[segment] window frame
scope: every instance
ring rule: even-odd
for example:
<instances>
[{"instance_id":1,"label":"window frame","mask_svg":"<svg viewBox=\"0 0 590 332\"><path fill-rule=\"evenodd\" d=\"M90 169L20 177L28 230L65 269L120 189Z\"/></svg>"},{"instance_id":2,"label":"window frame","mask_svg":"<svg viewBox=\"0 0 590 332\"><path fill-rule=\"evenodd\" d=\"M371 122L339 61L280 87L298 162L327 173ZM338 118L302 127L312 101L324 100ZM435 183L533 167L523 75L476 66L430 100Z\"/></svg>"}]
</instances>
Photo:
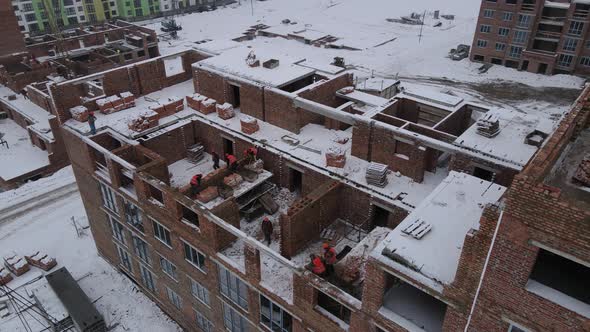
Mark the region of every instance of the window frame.
<instances>
[{"instance_id":1,"label":"window frame","mask_svg":"<svg viewBox=\"0 0 590 332\"><path fill-rule=\"evenodd\" d=\"M173 290L170 287L166 286L166 293L168 301L173 304L176 309L181 310L183 309L183 301L181 296Z\"/></svg>"},{"instance_id":2,"label":"window frame","mask_svg":"<svg viewBox=\"0 0 590 332\"><path fill-rule=\"evenodd\" d=\"M146 266L141 263L139 264L140 268L140 277L142 285L143 285L149 290L155 294L157 291L155 274ZM150 280L145 280L148 279Z\"/></svg>"},{"instance_id":3,"label":"window frame","mask_svg":"<svg viewBox=\"0 0 590 332\"><path fill-rule=\"evenodd\" d=\"M229 304L222 300L222 306L224 326L228 331L233 332L248 332L249 323L246 317L239 312L239 311ZM235 329L234 323L237 317L239 324L238 329ZM226 313L229 313L230 315L229 319L226 317ZM230 327L227 325L229 320Z\"/></svg>"},{"instance_id":4,"label":"window frame","mask_svg":"<svg viewBox=\"0 0 590 332\"><path fill-rule=\"evenodd\" d=\"M504 52L506 49L506 45L505 43L497 42L496 42L495 46L495 50L500 52ZM503 46L499 48L498 47L499 45Z\"/></svg>"},{"instance_id":5,"label":"window frame","mask_svg":"<svg viewBox=\"0 0 590 332\"><path fill-rule=\"evenodd\" d=\"M103 202L103 207L107 208L110 211L117 215L119 215L119 213L117 201L117 195L115 191L110 187L104 183L99 181L99 189L101 193L101 197Z\"/></svg>"},{"instance_id":6,"label":"window frame","mask_svg":"<svg viewBox=\"0 0 590 332\"><path fill-rule=\"evenodd\" d=\"M248 301L249 297L249 285L245 281L240 278L233 272L226 268L220 264L218 264L219 281L218 281L220 293L226 298L247 312L249 309L249 305Z\"/></svg>"},{"instance_id":7,"label":"window frame","mask_svg":"<svg viewBox=\"0 0 590 332\"><path fill-rule=\"evenodd\" d=\"M283 307L275 303L270 299L262 294L259 294L259 307L260 321L260 325L264 327L270 331L277 331L274 326L275 322L273 319L273 314L275 311L273 307L277 307L279 309L280 321L280 326L277 326L280 332L292 332L293 328L293 316L290 312L286 311ZM263 298L269 302L269 316L271 317L266 317L263 313ZM286 328L283 326L284 322L284 318L285 314L289 316L291 322L289 328ZM267 326L263 321L263 317L269 321Z\"/></svg>"},{"instance_id":8,"label":"window frame","mask_svg":"<svg viewBox=\"0 0 590 332\"><path fill-rule=\"evenodd\" d=\"M114 239L118 241L119 243L125 247L127 247L127 244L125 236L125 228L122 223L112 216L110 214L106 213L111 228L111 232Z\"/></svg>"},{"instance_id":9,"label":"window frame","mask_svg":"<svg viewBox=\"0 0 590 332\"><path fill-rule=\"evenodd\" d=\"M199 250L191 245L187 242L186 241L181 239L182 243L183 243L184 259L200 271L205 274L207 273L206 264L206 262L207 256ZM193 256L193 252L194 250L197 254L197 263L193 262L192 258ZM187 248L191 248L191 258L187 257ZM199 259L202 255L202 264Z\"/></svg>"},{"instance_id":10,"label":"window frame","mask_svg":"<svg viewBox=\"0 0 590 332\"><path fill-rule=\"evenodd\" d=\"M163 256L159 254L158 253L158 258L160 267L163 273L175 281L178 282L178 270L177 266L170 261L170 260Z\"/></svg>"},{"instance_id":11,"label":"window frame","mask_svg":"<svg viewBox=\"0 0 590 332\"><path fill-rule=\"evenodd\" d=\"M162 243L171 249L173 249L171 238L171 233L170 229L169 229L151 217L152 225L154 232L154 237ZM164 238L159 237L163 235Z\"/></svg>"},{"instance_id":12,"label":"window frame","mask_svg":"<svg viewBox=\"0 0 590 332\"><path fill-rule=\"evenodd\" d=\"M510 22L513 21L514 17L514 14L511 12L504 12L503 11L502 20L506 22ZM506 18L510 17L509 18L509 19Z\"/></svg>"},{"instance_id":13,"label":"window frame","mask_svg":"<svg viewBox=\"0 0 590 332\"><path fill-rule=\"evenodd\" d=\"M124 212L125 222L141 233L145 235L145 227L143 221L142 211L139 206L135 204L129 200L124 198ZM134 215L134 211L136 211L135 217Z\"/></svg>"},{"instance_id":14,"label":"window frame","mask_svg":"<svg viewBox=\"0 0 590 332\"><path fill-rule=\"evenodd\" d=\"M210 308L211 307L210 296L210 291L204 286L199 282L190 277L189 277L191 289L191 295L204 305Z\"/></svg>"},{"instance_id":15,"label":"window frame","mask_svg":"<svg viewBox=\"0 0 590 332\"><path fill-rule=\"evenodd\" d=\"M483 10L483 17L486 18L493 18L495 14L495 10L491 9L487 9L487 8Z\"/></svg>"},{"instance_id":16,"label":"window frame","mask_svg":"<svg viewBox=\"0 0 590 332\"><path fill-rule=\"evenodd\" d=\"M492 29L491 25L485 24L481 24L480 27L479 32L482 33L491 33Z\"/></svg>"},{"instance_id":17,"label":"window frame","mask_svg":"<svg viewBox=\"0 0 590 332\"><path fill-rule=\"evenodd\" d=\"M149 251L149 244L143 239L132 232L131 236L132 240L133 247L133 251L135 255L139 257L141 261L149 266L151 266L151 259ZM137 241L140 241L142 245L141 248L146 250L140 250L137 245Z\"/></svg>"},{"instance_id":18,"label":"window frame","mask_svg":"<svg viewBox=\"0 0 590 332\"><path fill-rule=\"evenodd\" d=\"M510 29L505 27L499 27L498 30L498 35L502 37L506 37L509 36L510 32Z\"/></svg>"},{"instance_id":19,"label":"window frame","mask_svg":"<svg viewBox=\"0 0 590 332\"><path fill-rule=\"evenodd\" d=\"M124 268L127 272L133 273L133 262L131 257L128 251L123 247L118 244L115 244L120 261L120 266ZM128 260L128 265L124 263ZM125 257L126 256L124 259L123 255L123 253Z\"/></svg>"},{"instance_id":20,"label":"window frame","mask_svg":"<svg viewBox=\"0 0 590 332\"><path fill-rule=\"evenodd\" d=\"M205 332L213 332L214 330L214 326L213 324L202 312L195 308L192 309L195 311L195 321L198 329ZM202 324L204 324L207 326L202 326ZM203 321L202 323L199 321Z\"/></svg>"},{"instance_id":21,"label":"window frame","mask_svg":"<svg viewBox=\"0 0 590 332\"><path fill-rule=\"evenodd\" d=\"M486 48L487 46L487 42L488 44L487 40L478 39L476 43L476 46L479 48Z\"/></svg>"}]
</instances>

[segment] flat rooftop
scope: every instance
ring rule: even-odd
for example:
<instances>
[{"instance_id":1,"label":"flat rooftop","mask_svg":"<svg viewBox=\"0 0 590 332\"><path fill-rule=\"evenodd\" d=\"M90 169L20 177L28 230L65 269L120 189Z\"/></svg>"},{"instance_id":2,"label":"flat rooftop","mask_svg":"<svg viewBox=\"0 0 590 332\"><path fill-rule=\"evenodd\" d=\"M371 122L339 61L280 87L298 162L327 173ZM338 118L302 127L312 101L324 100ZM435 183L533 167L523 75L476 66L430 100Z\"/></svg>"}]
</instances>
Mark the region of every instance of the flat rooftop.
<instances>
[{"instance_id":1,"label":"flat rooftop","mask_svg":"<svg viewBox=\"0 0 590 332\"><path fill-rule=\"evenodd\" d=\"M499 125L501 130L497 136L490 138L481 135L477 133L477 123L471 126L455 140L455 144L464 147L498 157L516 164L521 168L528 163L528 162L537 151L538 147L524 143L526 136L537 130L547 134L553 133L553 125L537 116L524 114L514 110L500 109L492 109L485 114L488 115L497 115L499 119Z\"/></svg>"},{"instance_id":2,"label":"flat rooftop","mask_svg":"<svg viewBox=\"0 0 590 332\"><path fill-rule=\"evenodd\" d=\"M485 204L497 202L506 191L505 187L485 181L467 174L451 171L447 178L431 193L422 202L410 215L403 220L371 254L383 263L426 284L437 290L442 290L441 284L448 285L454 281L465 237L471 229L479 230L479 223ZM417 238L404 232L423 222L424 227L430 225L430 231L426 232L421 238ZM391 259L386 253L394 253L396 260Z\"/></svg>"},{"instance_id":3,"label":"flat rooftop","mask_svg":"<svg viewBox=\"0 0 590 332\"><path fill-rule=\"evenodd\" d=\"M17 112L30 121L34 129L40 133L46 138L51 141L54 139L53 134L50 129L49 123L49 119L55 117L55 116L39 106L35 104L21 94L20 93L16 93L9 88L0 84L0 98L2 102L10 108ZM12 95L16 96L16 99L10 100L8 97Z\"/></svg>"},{"instance_id":4,"label":"flat rooftop","mask_svg":"<svg viewBox=\"0 0 590 332\"><path fill-rule=\"evenodd\" d=\"M221 54L198 62L192 65L206 69L213 69L261 84L273 87L282 87L300 79L314 74L315 70L297 65L297 63L306 59L302 58L296 58L289 55L267 49L257 49L245 47L240 47L227 50ZM246 59L252 51L260 62L260 66L256 67L251 67L246 63ZM272 59L279 60L279 65L272 69L263 67L263 63Z\"/></svg>"},{"instance_id":5,"label":"flat rooftop","mask_svg":"<svg viewBox=\"0 0 590 332\"><path fill-rule=\"evenodd\" d=\"M4 134L3 139L8 142L9 149L5 145L0 145L0 178L6 181L10 180L45 167L49 165L48 153L33 145L30 140L28 131L24 129L11 119L4 119L0 121L0 133Z\"/></svg>"},{"instance_id":6,"label":"flat rooftop","mask_svg":"<svg viewBox=\"0 0 590 332\"><path fill-rule=\"evenodd\" d=\"M103 114L99 112L94 112L96 119L95 125L98 132L102 129L109 128L126 137L131 138L147 134L147 131L143 133L139 133L129 129L128 125L130 121L147 112L150 112L150 106L156 106L165 104L172 98L178 97L183 99L188 95L192 95L194 91L192 80L186 81L140 97L136 99L134 107L109 114ZM172 125L189 116L195 111L186 109L184 110L159 120L159 127L164 127ZM66 125L75 130L83 134L90 134L90 129L88 123L71 119L66 121Z\"/></svg>"}]
</instances>

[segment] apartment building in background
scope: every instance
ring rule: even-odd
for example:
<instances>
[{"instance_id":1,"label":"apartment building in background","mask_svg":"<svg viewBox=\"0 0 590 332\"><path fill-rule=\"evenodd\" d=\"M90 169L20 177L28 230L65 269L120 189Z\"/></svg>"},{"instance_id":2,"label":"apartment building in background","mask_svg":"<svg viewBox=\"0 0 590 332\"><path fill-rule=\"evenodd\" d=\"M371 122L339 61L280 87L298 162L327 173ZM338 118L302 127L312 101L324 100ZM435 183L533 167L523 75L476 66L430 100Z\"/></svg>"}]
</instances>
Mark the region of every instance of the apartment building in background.
<instances>
[{"instance_id":1,"label":"apartment building in background","mask_svg":"<svg viewBox=\"0 0 590 332\"><path fill-rule=\"evenodd\" d=\"M198 0L24 0L12 0L12 6L17 18L20 31L30 35L36 35L46 33L53 33L50 24L50 12L53 10L56 23L62 29L74 28L86 24L93 24L119 18L134 21L146 18L164 15L168 12L185 10L194 11L209 5L218 4L218 5L231 3L234 1Z\"/></svg>"},{"instance_id":2,"label":"apartment building in background","mask_svg":"<svg viewBox=\"0 0 590 332\"><path fill-rule=\"evenodd\" d=\"M584 331L589 326L590 306L586 285L590 263L589 210L579 206L586 204L588 183L572 171L587 164L579 157L590 152L583 142L588 132L588 87L554 130L542 126L543 119L469 103L455 96L423 91L417 86L386 98L354 89L352 75L340 69L322 73L301 60L262 49L253 50L234 42L208 41L188 50L54 84L49 89L99 254L131 280L187 331L413 331L423 329L434 331L537 331L549 326L555 330ZM334 275L322 278L308 270L309 254L320 254L326 241L339 252ZM236 172L228 169L222 160L220 169L214 169L210 153L233 154L240 158ZM97 133L93 135L78 111L80 106L97 114ZM275 227L270 244L264 242L259 222L268 215ZM124 95L129 107L116 111L102 100ZM258 162L242 159L243 150L258 147ZM382 168L374 162L388 167L384 182L374 183L374 171ZM188 183L196 173L203 176L197 196ZM533 210L541 204L545 207L542 218ZM571 151L576 158L565 161L563 152ZM560 175L547 171L554 167L564 170ZM567 275L553 275L567 269Z\"/></svg>"},{"instance_id":3,"label":"apartment building in background","mask_svg":"<svg viewBox=\"0 0 590 332\"><path fill-rule=\"evenodd\" d=\"M584 75L590 74L590 45L588 32L590 24L590 2L582 0L482 0L477 24L470 55L472 61L494 64L531 72L551 75L561 73Z\"/></svg>"}]
</instances>

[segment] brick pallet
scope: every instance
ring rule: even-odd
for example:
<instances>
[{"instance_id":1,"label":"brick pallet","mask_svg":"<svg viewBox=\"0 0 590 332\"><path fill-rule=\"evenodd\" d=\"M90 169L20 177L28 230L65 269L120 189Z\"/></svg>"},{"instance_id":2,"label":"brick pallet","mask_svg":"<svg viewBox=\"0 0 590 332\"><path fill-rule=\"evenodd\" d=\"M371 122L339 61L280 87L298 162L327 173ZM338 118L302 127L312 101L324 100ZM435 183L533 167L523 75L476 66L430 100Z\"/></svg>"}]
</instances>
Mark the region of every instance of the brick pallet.
<instances>
[{"instance_id":1,"label":"brick pallet","mask_svg":"<svg viewBox=\"0 0 590 332\"><path fill-rule=\"evenodd\" d=\"M203 156L204 149L203 145L199 144L195 144L195 145L190 146L187 151L187 156L188 160L194 163L196 163L202 159L204 155Z\"/></svg>"},{"instance_id":2,"label":"brick pallet","mask_svg":"<svg viewBox=\"0 0 590 332\"><path fill-rule=\"evenodd\" d=\"M367 168L365 177L368 184L373 185L380 187L384 187L388 184L387 177L387 172L388 170L387 165L371 162Z\"/></svg>"}]
</instances>

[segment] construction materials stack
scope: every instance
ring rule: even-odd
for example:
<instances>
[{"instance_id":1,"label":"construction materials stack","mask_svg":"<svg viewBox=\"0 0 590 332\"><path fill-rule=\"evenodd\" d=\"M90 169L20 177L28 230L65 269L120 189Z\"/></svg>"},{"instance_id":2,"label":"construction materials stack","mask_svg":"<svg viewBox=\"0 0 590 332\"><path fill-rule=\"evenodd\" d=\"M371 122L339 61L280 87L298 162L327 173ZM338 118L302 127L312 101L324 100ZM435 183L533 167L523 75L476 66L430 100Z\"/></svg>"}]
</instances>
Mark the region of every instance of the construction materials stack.
<instances>
[{"instance_id":1,"label":"construction materials stack","mask_svg":"<svg viewBox=\"0 0 590 332\"><path fill-rule=\"evenodd\" d=\"M499 122L499 117L495 114L487 114L481 118L477 120L477 133L485 137L491 138L497 136L500 131Z\"/></svg>"},{"instance_id":2,"label":"construction materials stack","mask_svg":"<svg viewBox=\"0 0 590 332\"><path fill-rule=\"evenodd\" d=\"M388 170L387 165L371 162L367 168L366 173L366 180L368 184L373 185L380 187L384 187L388 184L387 177L387 172Z\"/></svg>"},{"instance_id":3,"label":"construction materials stack","mask_svg":"<svg viewBox=\"0 0 590 332\"><path fill-rule=\"evenodd\" d=\"M198 143L197 144L190 146L187 151L187 159L193 163L197 163L203 158L204 146Z\"/></svg>"}]
</instances>

